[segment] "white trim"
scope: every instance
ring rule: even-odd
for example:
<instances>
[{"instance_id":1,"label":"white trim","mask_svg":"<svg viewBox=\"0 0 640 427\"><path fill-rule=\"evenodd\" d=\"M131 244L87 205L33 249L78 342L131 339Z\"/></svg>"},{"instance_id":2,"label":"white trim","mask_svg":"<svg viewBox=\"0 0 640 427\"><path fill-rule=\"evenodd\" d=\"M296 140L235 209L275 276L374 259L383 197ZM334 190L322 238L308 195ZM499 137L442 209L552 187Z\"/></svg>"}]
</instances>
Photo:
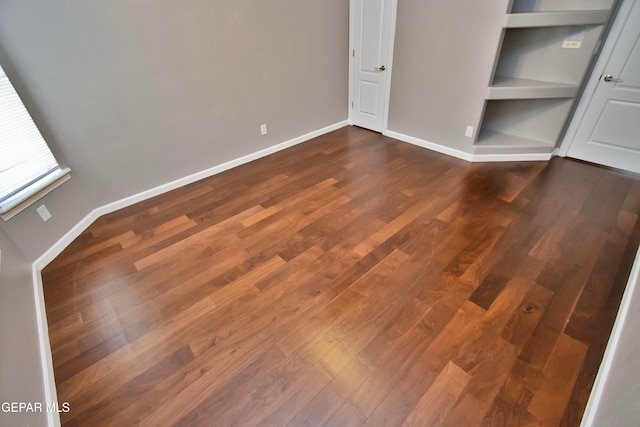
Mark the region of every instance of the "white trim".
<instances>
[{"instance_id":1,"label":"white trim","mask_svg":"<svg viewBox=\"0 0 640 427\"><path fill-rule=\"evenodd\" d=\"M47 402L57 402L57 396L50 343L49 338L42 281L41 270L60 254L66 247L97 219L101 216L197 181L220 173L230 169L277 152L320 136L348 125L348 121L345 120L311 132L284 142L199 172L122 199L97 208L92 211L64 235L33 263L32 270L36 309L37 324L40 344L40 356L43 374L45 398ZM47 418L49 427L60 427L59 413L48 413Z\"/></svg>"},{"instance_id":2,"label":"white trim","mask_svg":"<svg viewBox=\"0 0 640 427\"><path fill-rule=\"evenodd\" d=\"M473 155L469 153L442 145L392 131L388 130L383 133L383 135L405 142L421 147L425 148L460 159L465 160L470 162L473 161Z\"/></svg>"},{"instance_id":3,"label":"white trim","mask_svg":"<svg viewBox=\"0 0 640 427\"><path fill-rule=\"evenodd\" d=\"M470 162L498 162L521 161L547 161L552 157L552 153L534 153L512 154L473 154L421 139L396 132L387 130L383 134L389 137L421 147Z\"/></svg>"},{"instance_id":4,"label":"white trim","mask_svg":"<svg viewBox=\"0 0 640 427\"><path fill-rule=\"evenodd\" d=\"M388 44L387 63L387 84L385 90L385 107L383 113L382 133L384 134L388 129L388 122L390 106L390 100L392 79L393 63L397 15L397 0L391 0L390 32Z\"/></svg>"},{"instance_id":5,"label":"white trim","mask_svg":"<svg viewBox=\"0 0 640 427\"><path fill-rule=\"evenodd\" d=\"M97 209L99 217L104 215L145 200L192 183L215 175L236 167L267 156L299 144L348 125L348 121L343 121L275 145L241 157L210 168L159 186L108 204Z\"/></svg>"},{"instance_id":6,"label":"white trim","mask_svg":"<svg viewBox=\"0 0 640 427\"><path fill-rule=\"evenodd\" d=\"M40 355L43 377L45 401L47 405L57 401L57 395L49 336L48 331L48 323L46 317L46 313L41 274L39 269L34 262L32 269L32 277L34 288L36 315L40 349ZM60 427L61 424L59 412L47 411L47 425L51 427Z\"/></svg>"},{"instance_id":7,"label":"white trim","mask_svg":"<svg viewBox=\"0 0 640 427\"><path fill-rule=\"evenodd\" d=\"M385 93L382 127L382 132L383 136L388 129L388 120L389 114L393 64L397 15L397 0L386 0L391 2L391 10L389 36L387 54L387 83ZM353 125L352 103L354 102L353 93L354 90L353 83L354 78L353 57L352 53L355 48L355 4L354 0L349 0L349 11L350 13L349 24L349 83L348 88L349 92L348 101L348 124Z\"/></svg>"},{"instance_id":8,"label":"white trim","mask_svg":"<svg viewBox=\"0 0 640 427\"><path fill-rule=\"evenodd\" d=\"M553 155L552 153L522 153L520 154L474 154L473 157L472 162L505 162L528 161L549 161Z\"/></svg>"},{"instance_id":9,"label":"white trim","mask_svg":"<svg viewBox=\"0 0 640 427\"><path fill-rule=\"evenodd\" d=\"M637 253L615 322L595 381L581 422L581 427L589 427L594 426L595 417L598 411L604 390L621 336L629 311L640 281L640 248Z\"/></svg>"},{"instance_id":10,"label":"white trim","mask_svg":"<svg viewBox=\"0 0 640 427\"><path fill-rule=\"evenodd\" d=\"M348 94L348 124L353 126L353 110L352 106L354 101L353 94L354 87L353 86L353 75L354 71L353 66L353 52L355 49L355 37L354 33L355 19L355 5L354 0L349 0L349 42L348 61L349 65Z\"/></svg>"},{"instance_id":11,"label":"white trim","mask_svg":"<svg viewBox=\"0 0 640 427\"><path fill-rule=\"evenodd\" d=\"M581 95L558 150L558 156L566 157L572 143L581 125L585 115L598 86L600 76L603 74L605 69L616 46L623 29L628 16L636 0L622 0L622 3L614 19L613 24L605 41L596 63Z\"/></svg>"},{"instance_id":12,"label":"white trim","mask_svg":"<svg viewBox=\"0 0 640 427\"><path fill-rule=\"evenodd\" d=\"M47 266L54 259L86 229L97 219L103 214L99 213L102 208L97 208L89 213L66 233L33 263L34 273L39 272Z\"/></svg>"}]
</instances>

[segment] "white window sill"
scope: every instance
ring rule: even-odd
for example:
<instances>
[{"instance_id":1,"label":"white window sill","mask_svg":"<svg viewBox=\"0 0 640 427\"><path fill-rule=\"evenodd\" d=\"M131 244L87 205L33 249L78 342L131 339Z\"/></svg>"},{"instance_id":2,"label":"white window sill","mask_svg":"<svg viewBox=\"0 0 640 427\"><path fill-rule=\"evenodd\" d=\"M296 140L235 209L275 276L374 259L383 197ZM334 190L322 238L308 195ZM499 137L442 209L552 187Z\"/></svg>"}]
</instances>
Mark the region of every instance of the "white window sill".
<instances>
[{"instance_id":1,"label":"white window sill","mask_svg":"<svg viewBox=\"0 0 640 427\"><path fill-rule=\"evenodd\" d=\"M0 209L0 218L7 221L52 191L70 178L70 168L64 168L48 175L39 181L26 188L6 201L4 203Z\"/></svg>"}]
</instances>

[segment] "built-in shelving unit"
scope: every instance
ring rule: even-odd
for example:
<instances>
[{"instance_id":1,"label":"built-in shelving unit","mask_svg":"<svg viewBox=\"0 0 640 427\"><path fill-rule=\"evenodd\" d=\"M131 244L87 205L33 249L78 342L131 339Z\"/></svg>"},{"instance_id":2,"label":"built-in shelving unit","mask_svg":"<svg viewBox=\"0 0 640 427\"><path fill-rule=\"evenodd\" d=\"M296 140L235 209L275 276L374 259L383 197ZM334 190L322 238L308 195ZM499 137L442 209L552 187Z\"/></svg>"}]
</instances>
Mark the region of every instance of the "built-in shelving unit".
<instances>
[{"instance_id":1,"label":"built-in shelving unit","mask_svg":"<svg viewBox=\"0 0 640 427\"><path fill-rule=\"evenodd\" d=\"M493 77L486 91L484 112L474 150L477 154L526 153L552 153L563 130L590 64L606 23L610 15L614 0L514 0L505 16L502 39L497 51Z\"/></svg>"}]
</instances>

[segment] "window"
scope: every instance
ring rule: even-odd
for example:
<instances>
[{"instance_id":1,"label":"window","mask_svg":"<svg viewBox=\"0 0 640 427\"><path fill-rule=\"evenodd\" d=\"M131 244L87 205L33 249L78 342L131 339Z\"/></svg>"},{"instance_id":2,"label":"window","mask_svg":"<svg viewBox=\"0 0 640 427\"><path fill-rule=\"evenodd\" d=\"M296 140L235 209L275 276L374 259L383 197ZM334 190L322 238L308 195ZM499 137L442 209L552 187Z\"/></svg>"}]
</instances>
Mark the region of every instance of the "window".
<instances>
[{"instance_id":1,"label":"window","mask_svg":"<svg viewBox=\"0 0 640 427\"><path fill-rule=\"evenodd\" d=\"M2 68L0 66L0 215L3 219L7 220L65 181L69 178L69 169L62 170Z\"/></svg>"}]
</instances>

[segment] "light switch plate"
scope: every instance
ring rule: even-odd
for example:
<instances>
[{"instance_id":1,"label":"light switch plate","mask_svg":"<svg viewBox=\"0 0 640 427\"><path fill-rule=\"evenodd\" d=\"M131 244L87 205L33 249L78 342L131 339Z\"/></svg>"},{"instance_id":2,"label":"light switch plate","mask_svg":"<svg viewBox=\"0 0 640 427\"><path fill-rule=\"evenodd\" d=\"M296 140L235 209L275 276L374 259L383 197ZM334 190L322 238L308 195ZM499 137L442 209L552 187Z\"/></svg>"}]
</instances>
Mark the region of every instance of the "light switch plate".
<instances>
[{"instance_id":1,"label":"light switch plate","mask_svg":"<svg viewBox=\"0 0 640 427\"><path fill-rule=\"evenodd\" d=\"M465 136L467 137L471 137L473 136L474 128L473 126L468 126L466 127Z\"/></svg>"}]
</instances>

